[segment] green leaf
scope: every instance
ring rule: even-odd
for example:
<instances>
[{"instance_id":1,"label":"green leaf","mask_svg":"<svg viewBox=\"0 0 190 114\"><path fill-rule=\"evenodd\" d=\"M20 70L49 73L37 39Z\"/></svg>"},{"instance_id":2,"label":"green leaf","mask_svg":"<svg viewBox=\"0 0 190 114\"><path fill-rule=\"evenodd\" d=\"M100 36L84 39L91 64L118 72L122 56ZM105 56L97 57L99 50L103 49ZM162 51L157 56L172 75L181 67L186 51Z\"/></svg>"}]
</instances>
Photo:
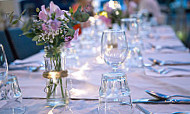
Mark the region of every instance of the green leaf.
<instances>
[{"instance_id":1,"label":"green leaf","mask_svg":"<svg viewBox=\"0 0 190 114\"><path fill-rule=\"evenodd\" d=\"M43 42L38 42L36 45L40 46L46 44Z\"/></svg>"},{"instance_id":2,"label":"green leaf","mask_svg":"<svg viewBox=\"0 0 190 114\"><path fill-rule=\"evenodd\" d=\"M30 21L25 22L22 28L20 29L24 32L28 32L32 27L32 23L33 24L32 20L28 20Z\"/></svg>"},{"instance_id":3,"label":"green leaf","mask_svg":"<svg viewBox=\"0 0 190 114\"><path fill-rule=\"evenodd\" d=\"M81 11L81 7L80 5L74 15L74 17L77 21L84 22L88 20L89 16L89 14Z\"/></svg>"},{"instance_id":4,"label":"green leaf","mask_svg":"<svg viewBox=\"0 0 190 114\"><path fill-rule=\"evenodd\" d=\"M10 22L11 24L13 20L13 13L15 12L11 12L10 16L9 14Z\"/></svg>"},{"instance_id":5,"label":"green leaf","mask_svg":"<svg viewBox=\"0 0 190 114\"><path fill-rule=\"evenodd\" d=\"M21 35L24 35L29 38L32 38L36 36L36 34L32 32L26 32Z\"/></svg>"},{"instance_id":6,"label":"green leaf","mask_svg":"<svg viewBox=\"0 0 190 114\"><path fill-rule=\"evenodd\" d=\"M73 14L73 8L69 7L69 13Z\"/></svg>"},{"instance_id":7,"label":"green leaf","mask_svg":"<svg viewBox=\"0 0 190 114\"><path fill-rule=\"evenodd\" d=\"M72 36L73 38L75 31L76 30L69 28L67 28L68 33L67 31L66 36Z\"/></svg>"},{"instance_id":8,"label":"green leaf","mask_svg":"<svg viewBox=\"0 0 190 114\"><path fill-rule=\"evenodd\" d=\"M20 21L17 19L12 22L13 25L18 23Z\"/></svg>"},{"instance_id":9,"label":"green leaf","mask_svg":"<svg viewBox=\"0 0 190 114\"><path fill-rule=\"evenodd\" d=\"M38 34L37 36L36 36L31 40L33 41L37 41L39 38Z\"/></svg>"},{"instance_id":10,"label":"green leaf","mask_svg":"<svg viewBox=\"0 0 190 114\"><path fill-rule=\"evenodd\" d=\"M26 13L26 8L21 14L22 15L24 15L25 11Z\"/></svg>"}]
</instances>

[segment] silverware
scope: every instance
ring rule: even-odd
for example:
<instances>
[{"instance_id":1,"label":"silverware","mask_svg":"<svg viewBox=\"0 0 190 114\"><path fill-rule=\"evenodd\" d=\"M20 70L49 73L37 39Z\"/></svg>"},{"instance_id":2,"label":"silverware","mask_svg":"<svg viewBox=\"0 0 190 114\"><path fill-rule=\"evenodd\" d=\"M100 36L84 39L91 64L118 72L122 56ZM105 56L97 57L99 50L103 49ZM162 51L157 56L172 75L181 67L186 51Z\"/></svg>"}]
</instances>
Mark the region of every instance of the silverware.
<instances>
[{"instance_id":1,"label":"silverware","mask_svg":"<svg viewBox=\"0 0 190 114\"><path fill-rule=\"evenodd\" d=\"M93 100L91 101L96 100L100 100L97 98L98 99L94 98L90 99L91 98L70 98L70 100L90 100L88 101ZM23 97L23 99L45 99L47 98L41 97Z\"/></svg>"},{"instance_id":2,"label":"silverware","mask_svg":"<svg viewBox=\"0 0 190 114\"><path fill-rule=\"evenodd\" d=\"M154 45L151 43L148 44L152 47L151 48L158 50L165 49L169 49L179 51L188 51L186 50L188 49L183 46L166 46Z\"/></svg>"},{"instance_id":3,"label":"silverware","mask_svg":"<svg viewBox=\"0 0 190 114\"><path fill-rule=\"evenodd\" d=\"M38 66L30 66L16 67L9 67L10 72L11 71L16 70L29 70L31 72L36 72L40 70L43 66L42 64Z\"/></svg>"},{"instance_id":4,"label":"silverware","mask_svg":"<svg viewBox=\"0 0 190 114\"><path fill-rule=\"evenodd\" d=\"M165 100L151 99L133 99L132 102L135 103L139 103L154 104L190 104L190 99L169 99Z\"/></svg>"},{"instance_id":5,"label":"silverware","mask_svg":"<svg viewBox=\"0 0 190 114\"><path fill-rule=\"evenodd\" d=\"M145 92L154 97L161 100L166 100L172 97L179 97L190 98L190 96L178 95L171 95L171 96L163 94L157 92L146 90L145 91Z\"/></svg>"},{"instance_id":6,"label":"silverware","mask_svg":"<svg viewBox=\"0 0 190 114\"><path fill-rule=\"evenodd\" d=\"M153 112L151 112L146 109L138 104L136 104L136 108L137 108L145 114L153 114ZM190 114L190 112L172 112L174 113L170 113L173 114Z\"/></svg>"},{"instance_id":7,"label":"silverware","mask_svg":"<svg viewBox=\"0 0 190 114\"><path fill-rule=\"evenodd\" d=\"M181 71L190 72L190 69L186 69L176 68L167 68L155 69L150 66L147 66L146 68L154 72L161 74L166 74L172 71Z\"/></svg>"},{"instance_id":8,"label":"silverware","mask_svg":"<svg viewBox=\"0 0 190 114\"><path fill-rule=\"evenodd\" d=\"M175 61L170 60L166 61L162 61L157 59L149 58L147 58L151 61L156 65L162 65L160 66L165 65L190 65L190 62L187 62Z\"/></svg>"},{"instance_id":9,"label":"silverware","mask_svg":"<svg viewBox=\"0 0 190 114\"><path fill-rule=\"evenodd\" d=\"M153 114L153 113L148 111L148 110L137 104L136 103L136 108L137 108L145 114Z\"/></svg>"},{"instance_id":10,"label":"silverware","mask_svg":"<svg viewBox=\"0 0 190 114\"><path fill-rule=\"evenodd\" d=\"M26 62L15 62L17 63L13 62L9 65L23 65L28 64L37 63L42 64L42 62L40 61L30 61Z\"/></svg>"},{"instance_id":11,"label":"silverware","mask_svg":"<svg viewBox=\"0 0 190 114\"><path fill-rule=\"evenodd\" d=\"M175 113L171 113L174 114L190 114L190 112L173 112Z\"/></svg>"}]
</instances>

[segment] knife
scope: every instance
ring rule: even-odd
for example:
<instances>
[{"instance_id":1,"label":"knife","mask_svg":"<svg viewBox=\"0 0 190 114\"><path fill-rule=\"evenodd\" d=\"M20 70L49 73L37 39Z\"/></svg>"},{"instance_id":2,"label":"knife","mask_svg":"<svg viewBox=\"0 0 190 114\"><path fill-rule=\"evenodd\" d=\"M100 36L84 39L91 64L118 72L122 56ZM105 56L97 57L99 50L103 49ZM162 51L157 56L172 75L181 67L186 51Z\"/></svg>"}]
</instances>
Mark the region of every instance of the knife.
<instances>
[{"instance_id":1,"label":"knife","mask_svg":"<svg viewBox=\"0 0 190 114\"><path fill-rule=\"evenodd\" d=\"M135 103L139 103L154 104L190 104L190 99L172 99L164 100L150 99L133 99L132 102Z\"/></svg>"},{"instance_id":2,"label":"knife","mask_svg":"<svg viewBox=\"0 0 190 114\"><path fill-rule=\"evenodd\" d=\"M25 66L21 67L11 67L7 68L11 71L14 70L25 70L29 69Z\"/></svg>"},{"instance_id":3,"label":"knife","mask_svg":"<svg viewBox=\"0 0 190 114\"><path fill-rule=\"evenodd\" d=\"M137 104L136 103L136 107L145 114L153 114L153 113L148 111L148 110Z\"/></svg>"},{"instance_id":4,"label":"knife","mask_svg":"<svg viewBox=\"0 0 190 114\"><path fill-rule=\"evenodd\" d=\"M153 62L153 63L157 65L162 65L160 66L165 65L190 65L190 62L186 62L176 61L162 61L157 59L149 58L148 57L149 60Z\"/></svg>"}]
</instances>

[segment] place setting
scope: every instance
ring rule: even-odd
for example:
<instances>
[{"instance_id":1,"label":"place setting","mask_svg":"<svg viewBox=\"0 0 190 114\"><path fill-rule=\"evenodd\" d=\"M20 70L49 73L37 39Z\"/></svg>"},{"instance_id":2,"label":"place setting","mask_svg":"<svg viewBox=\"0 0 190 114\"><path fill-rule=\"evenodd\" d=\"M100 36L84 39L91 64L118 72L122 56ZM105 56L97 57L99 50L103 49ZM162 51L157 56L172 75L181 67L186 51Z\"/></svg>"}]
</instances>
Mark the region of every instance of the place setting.
<instances>
[{"instance_id":1,"label":"place setting","mask_svg":"<svg viewBox=\"0 0 190 114\"><path fill-rule=\"evenodd\" d=\"M180 76L184 75L185 76L189 76L190 68L190 64L189 59L190 55L187 53L179 53L177 54L159 54L158 56L154 55L150 55L144 56L145 73L146 75L155 76L159 76L163 77L168 76Z\"/></svg>"}]
</instances>

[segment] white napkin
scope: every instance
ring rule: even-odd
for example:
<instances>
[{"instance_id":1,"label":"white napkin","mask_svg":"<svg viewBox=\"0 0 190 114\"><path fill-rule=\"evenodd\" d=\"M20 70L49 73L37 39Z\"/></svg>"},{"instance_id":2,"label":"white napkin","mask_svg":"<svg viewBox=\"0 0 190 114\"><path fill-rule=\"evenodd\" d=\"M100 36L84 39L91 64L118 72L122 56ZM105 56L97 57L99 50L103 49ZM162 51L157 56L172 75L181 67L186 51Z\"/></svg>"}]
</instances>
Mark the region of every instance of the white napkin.
<instances>
[{"instance_id":1,"label":"white napkin","mask_svg":"<svg viewBox=\"0 0 190 114\"><path fill-rule=\"evenodd\" d=\"M190 62L190 54L188 53L179 53L177 54L148 54L147 56L147 54L143 56L144 62L145 63L151 64L152 62L147 59L150 57L156 59L167 61L168 60L178 61L185 62ZM173 70L169 72L166 74L160 74L152 71L146 68L145 69L145 74L151 76L165 77L168 76L190 76L190 72L175 70ZM157 69L170 68L177 68L190 70L190 65L183 65L167 66L160 66L156 65L151 68L153 68L159 70Z\"/></svg>"},{"instance_id":2,"label":"white napkin","mask_svg":"<svg viewBox=\"0 0 190 114\"><path fill-rule=\"evenodd\" d=\"M184 46L182 42L178 39L163 39L157 40L153 39L149 39L149 40L144 41L145 52L148 53L182 53L187 52L190 50ZM162 48L162 47L166 47L164 46L173 47L178 47L175 49ZM158 49L152 48L151 44L152 45L157 47L155 48L159 48Z\"/></svg>"}]
</instances>

